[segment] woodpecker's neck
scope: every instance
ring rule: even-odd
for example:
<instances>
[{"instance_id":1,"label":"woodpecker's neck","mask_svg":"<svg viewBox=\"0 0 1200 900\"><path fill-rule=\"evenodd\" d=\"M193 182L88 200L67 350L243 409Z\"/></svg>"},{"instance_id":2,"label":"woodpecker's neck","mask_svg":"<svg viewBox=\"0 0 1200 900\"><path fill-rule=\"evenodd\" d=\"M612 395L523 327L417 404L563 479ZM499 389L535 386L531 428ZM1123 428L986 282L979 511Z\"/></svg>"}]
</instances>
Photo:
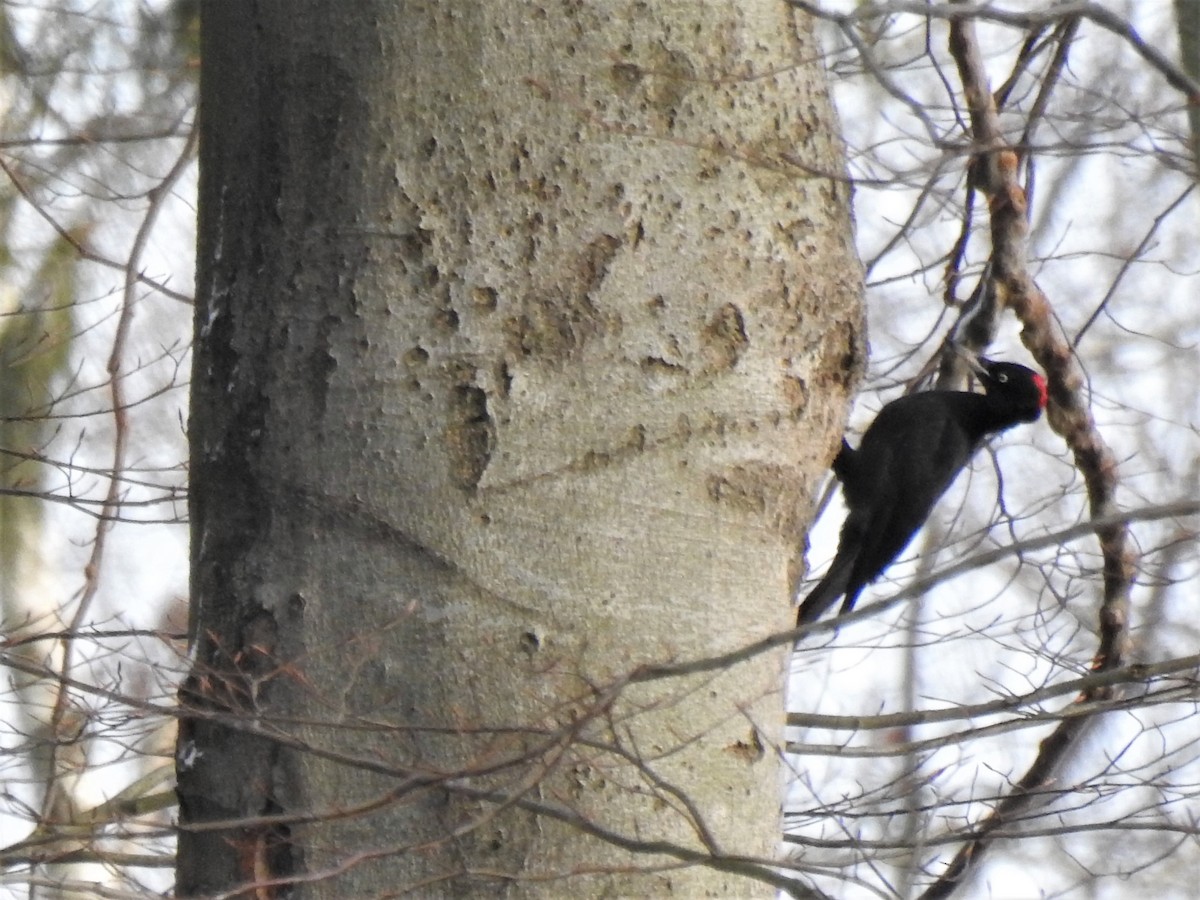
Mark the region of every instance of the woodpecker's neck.
<instances>
[{"instance_id":1,"label":"woodpecker's neck","mask_svg":"<svg viewBox=\"0 0 1200 900\"><path fill-rule=\"evenodd\" d=\"M1038 397L1014 396L994 390L983 395L984 404L980 419L984 434L1002 431L1019 424L1035 421L1040 416L1044 402Z\"/></svg>"}]
</instances>

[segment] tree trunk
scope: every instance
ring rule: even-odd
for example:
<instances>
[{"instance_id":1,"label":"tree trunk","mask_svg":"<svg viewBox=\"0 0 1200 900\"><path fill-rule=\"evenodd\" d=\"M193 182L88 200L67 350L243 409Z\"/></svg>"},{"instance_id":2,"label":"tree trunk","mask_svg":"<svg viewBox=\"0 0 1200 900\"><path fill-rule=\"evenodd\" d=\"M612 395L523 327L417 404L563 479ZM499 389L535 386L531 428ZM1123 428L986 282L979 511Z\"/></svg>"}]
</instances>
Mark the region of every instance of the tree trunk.
<instances>
[{"instance_id":1,"label":"tree trunk","mask_svg":"<svg viewBox=\"0 0 1200 900\"><path fill-rule=\"evenodd\" d=\"M195 712L180 732L179 894L213 893L244 882L306 877L305 896L456 895L772 895L771 870L729 857L774 858L778 848L783 651L688 678L621 681L644 664L702 659L791 626L790 564L808 521L809 499L834 450L861 347L859 285L843 181L836 129L807 25L777 0L673 3L414 2L342 5L279 1L204 5L199 277L191 433L194 669L182 697Z\"/></svg>"}]
</instances>

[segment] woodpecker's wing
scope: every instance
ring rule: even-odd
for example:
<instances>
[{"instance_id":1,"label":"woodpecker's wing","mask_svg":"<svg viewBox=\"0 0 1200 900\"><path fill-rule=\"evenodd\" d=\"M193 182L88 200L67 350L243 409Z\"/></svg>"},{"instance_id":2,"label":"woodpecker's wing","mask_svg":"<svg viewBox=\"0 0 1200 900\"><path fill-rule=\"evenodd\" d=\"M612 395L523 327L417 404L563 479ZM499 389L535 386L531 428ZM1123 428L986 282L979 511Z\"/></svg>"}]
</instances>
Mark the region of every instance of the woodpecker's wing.
<instances>
[{"instance_id":1,"label":"woodpecker's wing","mask_svg":"<svg viewBox=\"0 0 1200 900\"><path fill-rule=\"evenodd\" d=\"M852 517L862 519L854 529L861 535L861 545L848 581L847 595L841 611L846 612L853 608L859 591L878 577L904 550L928 518L936 503L949 487L973 454L978 444L962 426L963 412L970 413L983 398L964 393L951 396L941 395L939 404L914 404L903 424L892 428L890 441L868 448L866 438L861 453L871 452L880 464L872 470L883 477L864 477L856 489L870 489L870 499L852 513Z\"/></svg>"}]
</instances>

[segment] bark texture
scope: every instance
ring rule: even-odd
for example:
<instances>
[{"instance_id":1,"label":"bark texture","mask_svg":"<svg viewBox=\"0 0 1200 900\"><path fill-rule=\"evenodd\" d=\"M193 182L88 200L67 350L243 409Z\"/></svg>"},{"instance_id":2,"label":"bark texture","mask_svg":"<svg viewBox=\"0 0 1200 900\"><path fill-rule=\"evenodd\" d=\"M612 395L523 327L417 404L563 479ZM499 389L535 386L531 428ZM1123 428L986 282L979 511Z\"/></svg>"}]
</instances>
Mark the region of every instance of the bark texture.
<instances>
[{"instance_id":1,"label":"bark texture","mask_svg":"<svg viewBox=\"0 0 1200 900\"><path fill-rule=\"evenodd\" d=\"M192 423L193 620L196 666L183 698L196 712L180 733L180 890L186 895L303 876L305 896L474 895L772 896L768 868L732 858L776 856L781 777L774 747L782 732L782 652L712 674L628 685L638 665L704 657L790 626L789 566L808 519L808 500L835 447L861 350L859 287L843 181L836 127L806 25L773 0L671 3L361 3L351 14L335 3L277 2L204 5L200 271Z\"/></svg>"}]
</instances>

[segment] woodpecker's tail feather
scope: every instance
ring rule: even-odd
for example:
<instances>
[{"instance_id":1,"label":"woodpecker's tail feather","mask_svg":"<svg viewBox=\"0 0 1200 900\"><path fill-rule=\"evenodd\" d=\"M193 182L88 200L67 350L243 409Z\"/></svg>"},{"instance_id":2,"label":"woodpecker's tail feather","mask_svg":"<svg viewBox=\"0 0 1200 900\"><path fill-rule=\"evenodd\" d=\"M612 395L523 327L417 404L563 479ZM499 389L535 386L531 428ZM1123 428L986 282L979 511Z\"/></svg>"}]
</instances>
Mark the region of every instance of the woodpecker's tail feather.
<instances>
[{"instance_id":1,"label":"woodpecker's tail feather","mask_svg":"<svg viewBox=\"0 0 1200 900\"><path fill-rule=\"evenodd\" d=\"M797 621L798 626L810 623L818 619L841 596L845 593L854 569L855 556L840 556L835 559L826 575L808 595L799 607Z\"/></svg>"}]
</instances>

